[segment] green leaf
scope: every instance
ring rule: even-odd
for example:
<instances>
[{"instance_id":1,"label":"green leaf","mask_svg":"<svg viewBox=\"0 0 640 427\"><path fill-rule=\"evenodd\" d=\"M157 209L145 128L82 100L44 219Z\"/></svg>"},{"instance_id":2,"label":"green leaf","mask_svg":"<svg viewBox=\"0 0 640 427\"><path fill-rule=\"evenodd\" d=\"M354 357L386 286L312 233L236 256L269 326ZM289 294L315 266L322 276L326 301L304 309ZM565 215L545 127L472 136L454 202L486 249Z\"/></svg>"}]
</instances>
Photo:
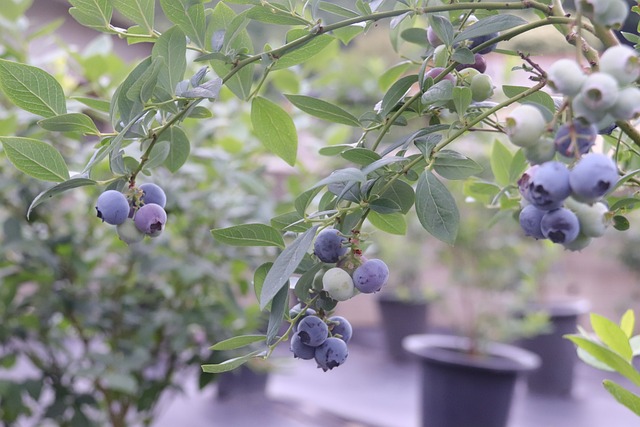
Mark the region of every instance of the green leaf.
<instances>
[{"instance_id":1,"label":"green leaf","mask_svg":"<svg viewBox=\"0 0 640 427\"><path fill-rule=\"evenodd\" d=\"M529 166L529 164L527 160L523 150L519 149L513 156L509 169L509 182L516 182L522 175Z\"/></svg>"},{"instance_id":2,"label":"green leaf","mask_svg":"<svg viewBox=\"0 0 640 427\"><path fill-rule=\"evenodd\" d=\"M62 88L55 78L43 70L32 66L0 59L0 87L10 101L23 110L46 118L67 113L65 96Z\"/></svg>"},{"instance_id":3,"label":"green leaf","mask_svg":"<svg viewBox=\"0 0 640 427\"><path fill-rule=\"evenodd\" d=\"M429 16L429 21L433 29L440 40L447 46L452 46L454 39L454 29L451 23L447 18L435 14Z\"/></svg>"},{"instance_id":4,"label":"green leaf","mask_svg":"<svg viewBox=\"0 0 640 427\"><path fill-rule=\"evenodd\" d=\"M292 166L296 163L298 141L297 134L293 121L286 111L276 104L262 97L255 97L252 102L251 109L251 120L255 134L266 148L281 158L290 165Z\"/></svg>"},{"instance_id":5,"label":"green leaf","mask_svg":"<svg viewBox=\"0 0 640 427\"><path fill-rule=\"evenodd\" d=\"M465 179L469 177L480 173L483 171L483 167L471 159L455 151L445 149L437 153L434 159L434 170L440 175L447 179L453 180L460 179Z\"/></svg>"},{"instance_id":6,"label":"green leaf","mask_svg":"<svg viewBox=\"0 0 640 427\"><path fill-rule=\"evenodd\" d=\"M635 315L633 310L629 309L622 315L620 323L620 327L628 338L631 338L633 335L635 327Z\"/></svg>"},{"instance_id":7,"label":"green leaf","mask_svg":"<svg viewBox=\"0 0 640 427\"><path fill-rule=\"evenodd\" d=\"M584 337L577 335L566 335L565 337L573 342L581 348L588 352L592 356L624 376L638 386L640 386L640 373L635 370L634 366L621 357L620 355L609 349Z\"/></svg>"},{"instance_id":8,"label":"green leaf","mask_svg":"<svg viewBox=\"0 0 640 427\"><path fill-rule=\"evenodd\" d=\"M425 48L429 46L426 29L413 27L404 30L400 33L400 37L408 42L421 46Z\"/></svg>"},{"instance_id":9,"label":"green leaf","mask_svg":"<svg viewBox=\"0 0 640 427\"><path fill-rule=\"evenodd\" d=\"M308 23L305 19L293 14L268 5L259 5L253 7L247 11L247 17L250 19L266 23L280 25L307 25Z\"/></svg>"},{"instance_id":10,"label":"green leaf","mask_svg":"<svg viewBox=\"0 0 640 427\"><path fill-rule=\"evenodd\" d=\"M98 111L109 113L110 109L110 105L109 101L104 100L95 98L79 96L72 96L70 98L78 101L85 105Z\"/></svg>"},{"instance_id":11,"label":"green leaf","mask_svg":"<svg viewBox=\"0 0 640 427\"><path fill-rule=\"evenodd\" d=\"M282 232L287 231L296 232L304 232L310 227L308 223L305 222L302 216L295 211L291 211L277 216L271 219L270 222L271 226Z\"/></svg>"},{"instance_id":12,"label":"green leaf","mask_svg":"<svg viewBox=\"0 0 640 427\"><path fill-rule=\"evenodd\" d=\"M351 148L346 150L341 153L341 157L347 160L356 164L365 166L370 164L381 159L380 155L374 151L370 150L370 149L358 147L359 148Z\"/></svg>"},{"instance_id":13,"label":"green leaf","mask_svg":"<svg viewBox=\"0 0 640 427\"><path fill-rule=\"evenodd\" d=\"M74 177L53 186L42 192L35 197L28 208L26 218L29 219L31 212L39 205L45 202L54 196L75 188L83 186L96 185L96 181L87 178L79 177Z\"/></svg>"},{"instance_id":14,"label":"green leaf","mask_svg":"<svg viewBox=\"0 0 640 427\"><path fill-rule=\"evenodd\" d=\"M297 212L300 216L304 216L306 210L309 205L313 199L321 190L321 186L316 186L299 195L294 201L294 206Z\"/></svg>"},{"instance_id":15,"label":"green leaf","mask_svg":"<svg viewBox=\"0 0 640 427\"><path fill-rule=\"evenodd\" d=\"M407 214L415 202L415 193L413 187L404 181L395 180L388 189L385 190L379 197L390 200L397 204L400 208L400 213ZM375 184L373 190L374 194L386 184L381 180Z\"/></svg>"},{"instance_id":16,"label":"green leaf","mask_svg":"<svg viewBox=\"0 0 640 427\"><path fill-rule=\"evenodd\" d=\"M483 36L502 31L507 30L520 25L526 24L528 22L519 16L508 14L497 14L481 19L468 27L460 33L454 38L454 42L459 42L476 37Z\"/></svg>"},{"instance_id":17,"label":"green leaf","mask_svg":"<svg viewBox=\"0 0 640 427\"><path fill-rule=\"evenodd\" d=\"M126 97L131 101L135 103L140 102L140 106L148 101L152 96L158 82L158 78L161 71L165 70L168 65L163 57L157 56L152 58L151 64L133 83L126 92Z\"/></svg>"},{"instance_id":18,"label":"green leaf","mask_svg":"<svg viewBox=\"0 0 640 427\"><path fill-rule=\"evenodd\" d=\"M263 285L267 274L273 265L273 262L267 262L262 264L255 270L253 280L254 292L258 300L259 300Z\"/></svg>"},{"instance_id":19,"label":"green leaf","mask_svg":"<svg viewBox=\"0 0 640 427\"><path fill-rule=\"evenodd\" d=\"M160 0L161 7L167 18L184 32L194 44L201 48L205 48L205 42L206 26L204 5L200 2L191 2L187 0Z\"/></svg>"},{"instance_id":20,"label":"green leaf","mask_svg":"<svg viewBox=\"0 0 640 427\"><path fill-rule=\"evenodd\" d=\"M172 126L160 136L160 141L169 141L169 152L163 164L172 172L175 173L188 159L190 152L190 142L185 132L180 128L176 126Z\"/></svg>"},{"instance_id":21,"label":"green leaf","mask_svg":"<svg viewBox=\"0 0 640 427\"><path fill-rule=\"evenodd\" d=\"M54 148L50 145L42 141L28 138L16 137L0 137L0 141L7 156L13 165L19 170L37 179L45 181L61 182L69 179L69 173L68 168L61 154Z\"/></svg>"},{"instance_id":22,"label":"green leaf","mask_svg":"<svg viewBox=\"0 0 640 427\"><path fill-rule=\"evenodd\" d=\"M415 203L416 213L421 224L432 235L445 243L454 244L457 236L459 225L459 213L455 200L445 185L439 181L431 171L425 170L420 176L416 188Z\"/></svg>"},{"instance_id":23,"label":"green leaf","mask_svg":"<svg viewBox=\"0 0 640 427\"><path fill-rule=\"evenodd\" d=\"M511 164L513 157L510 151L499 141L495 140L492 147L490 162L492 171L497 183L503 186L510 184L510 177L509 173Z\"/></svg>"},{"instance_id":24,"label":"green leaf","mask_svg":"<svg viewBox=\"0 0 640 427\"><path fill-rule=\"evenodd\" d=\"M344 168L333 171L328 177L321 180L312 186L310 190L322 187L329 184L338 183L360 182L364 182L366 179L366 174L359 169L355 168Z\"/></svg>"},{"instance_id":25,"label":"green leaf","mask_svg":"<svg viewBox=\"0 0 640 427\"><path fill-rule=\"evenodd\" d=\"M311 115L331 122L343 124L356 127L360 127L361 125L356 117L339 107L323 100L307 96L299 95L285 95L286 98L299 109Z\"/></svg>"},{"instance_id":26,"label":"green leaf","mask_svg":"<svg viewBox=\"0 0 640 427\"><path fill-rule=\"evenodd\" d=\"M284 248L285 246L283 239L279 231L274 228L267 225L256 223L251 224L246 224L219 229L215 229L211 230L213 237L218 241L225 244L236 246L276 246Z\"/></svg>"},{"instance_id":27,"label":"green leaf","mask_svg":"<svg viewBox=\"0 0 640 427\"><path fill-rule=\"evenodd\" d=\"M605 317L592 312L590 318L591 324L598 338L613 351L620 355L621 357L630 362L633 356L633 352L629 343L629 339L625 333L616 323Z\"/></svg>"},{"instance_id":28,"label":"green leaf","mask_svg":"<svg viewBox=\"0 0 640 427\"><path fill-rule=\"evenodd\" d=\"M285 248L281 254L276 259L273 265L266 275L263 286L261 290L259 301L261 309L264 309L267 305L289 280L304 257L312 243L316 233L318 226L314 226L298 236L292 244Z\"/></svg>"},{"instance_id":29,"label":"green leaf","mask_svg":"<svg viewBox=\"0 0 640 427\"><path fill-rule=\"evenodd\" d=\"M67 132L80 132L84 134L99 135L100 133L93 121L89 116L81 113L69 113L55 116L41 120L38 123L42 128L50 131Z\"/></svg>"},{"instance_id":30,"label":"green leaf","mask_svg":"<svg viewBox=\"0 0 640 427\"><path fill-rule=\"evenodd\" d=\"M397 212L386 214L382 214L373 210L369 212L368 219L373 226L385 232L396 235L405 235L407 231L407 224L403 213Z\"/></svg>"},{"instance_id":31,"label":"green leaf","mask_svg":"<svg viewBox=\"0 0 640 427\"><path fill-rule=\"evenodd\" d=\"M453 84L448 80L442 80L428 88L421 98L424 104L441 103L447 101L452 100L453 96Z\"/></svg>"},{"instance_id":32,"label":"green leaf","mask_svg":"<svg viewBox=\"0 0 640 427\"><path fill-rule=\"evenodd\" d=\"M542 91L538 91L521 99L519 102L524 103L532 103L544 107L542 111L546 119L550 120L552 115L555 111L555 104L550 95ZM506 97L512 98L529 89L528 87L520 86L503 85L502 89Z\"/></svg>"},{"instance_id":33,"label":"green leaf","mask_svg":"<svg viewBox=\"0 0 640 427\"><path fill-rule=\"evenodd\" d=\"M475 64L475 55L467 47L462 47L455 50L451 58L453 60L461 64Z\"/></svg>"},{"instance_id":34,"label":"green leaf","mask_svg":"<svg viewBox=\"0 0 640 427\"><path fill-rule=\"evenodd\" d=\"M228 350L232 350L244 347L253 343L265 340L266 336L262 335L252 334L254 335L243 335L230 338L219 342L210 347L209 350L224 351Z\"/></svg>"},{"instance_id":35,"label":"green leaf","mask_svg":"<svg viewBox=\"0 0 640 427\"><path fill-rule=\"evenodd\" d=\"M287 52L277 60L272 69L277 70L286 68L303 63L319 53L333 42L335 38L327 34L322 34L312 38L301 46ZM287 39L291 41L299 38L308 36L310 34L307 30L293 29L287 35Z\"/></svg>"},{"instance_id":36,"label":"green leaf","mask_svg":"<svg viewBox=\"0 0 640 427\"><path fill-rule=\"evenodd\" d=\"M352 10L330 2L324 1L319 2L319 9L340 16L344 17L351 18L359 16L358 13Z\"/></svg>"},{"instance_id":37,"label":"green leaf","mask_svg":"<svg viewBox=\"0 0 640 427\"><path fill-rule=\"evenodd\" d=\"M620 403L635 413L636 415L640 416L640 396L635 394L611 380L607 379L603 381L603 385L608 392Z\"/></svg>"},{"instance_id":38,"label":"green leaf","mask_svg":"<svg viewBox=\"0 0 640 427\"><path fill-rule=\"evenodd\" d=\"M156 42L152 50L152 58L163 57L166 65L159 70L158 79L158 84L170 95L174 95L177 84L183 80L186 67L186 54L187 46L185 34L179 27L174 26L162 34Z\"/></svg>"},{"instance_id":39,"label":"green leaf","mask_svg":"<svg viewBox=\"0 0 640 427\"><path fill-rule=\"evenodd\" d=\"M352 25L333 30L332 33L337 39L341 41L343 45L347 46L353 39L359 35L364 32L364 27L359 25Z\"/></svg>"},{"instance_id":40,"label":"green leaf","mask_svg":"<svg viewBox=\"0 0 640 427\"><path fill-rule=\"evenodd\" d=\"M374 211L380 214L388 214L400 212L401 208L399 204L394 201L390 199L382 198L377 198L369 202L369 208Z\"/></svg>"},{"instance_id":41,"label":"green leaf","mask_svg":"<svg viewBox=\"0 0 640 427\"><path fill-rule=\"evenodd\" d=\"M461 117L464 115L472 101L472 92L469 87L459 86L455 86L452 90L453 101L455 106L456 111Z\"/></svg>"},{"instance_id":42,"label":"green leaf","mask_svg":"<svg viewBox=\"0 0 640 427\"><path fill-rule=\"evenodd\" d=\"M150 153L148 161L144 165L144 170L150 170L159 166L165 162L168 157L170 150L170 142L166 140L162 140L164 141L159 141L155 144Z\"/></svg>"},{"instance_id":43,"label":"green leaf","mask_svg":"<svg viewBox=\"0 0 640 427\"><path fill-rule=\"evenodd\" d=\"M384 117L388 115L393 109L404 97L413 84L418 81L418 76L415 74L403 77L396 81L385 94L382 100L380 115Z\"/></svg>"},{"instance_id":44,"label":"green leaf","mask_svg":"<svg viewBox=\"0 0 640 427\"><path fill-rule=\"evenodd\" d=\"M154 33L155 4L155 0L110 0L113 7L119 11L123 15L145 30L146 34L150 35Z\"/></svg>"},{"instance_id":45,"label":"green leaf","mask_svg":"<svg viewBox=\"0 0 640 427\"><path fill-rule=\"evenodd\" d=\"M284 285L272 299L267 329L267 340L266 338L267 345L272 345L276 338L282 324L288 304L289 286Z\"/></svg>"},{"instance_id":46,"label":"green leaf","mask_svg":"<svg viewBox=\"0 0 640 427\"><path fill-rule=\"evenodd\" d=\"M221 373L230 371L239 367L249 361L249 360L262 354L263 352L262 350L258 350L245 355L230 359L220 363L216 364L207 364L201 366L203 372L208 373Z\"/></svg>"},{"instance_id":47,"label":"green leaf","mask_svg":"<svg viewBox=\"0 0 640 427\"><path fill-rule=\"evenodd\" d=\"M120 121L126 124L132 123L134 117L136 117L143 112L144 106L137 96L132 99L128 98L128 92L145 73L149 68L152 62L151 57L147 57L134 68L117 88L112 99L111 104L110 112L112 124L117 129Z\"/></svg>"},{"instance_id":48,"label":"green leaf","mask_svg":"<svg viewBox=\"0 0 640 427\"><path fill-rule=\"evenodd\" d=\"M387 91L393 83L397 81L412 65L411 61L404 61L393 66L384 72L378 79L378 84L379 88L383 91Z\"/></svg>"},{"instance_id":49,"label":"green leaf","mask_svg":"<svg viewBox=\"0 0 640 427\"><path fill-rule=\"evenodd\" d=\"M108 0L69 0L69 2L73 7L69 9L69 14L79 23L84 26L100 31L109 31L110 23L112 16L112 7Z\"/></svg>"}]
</instances>

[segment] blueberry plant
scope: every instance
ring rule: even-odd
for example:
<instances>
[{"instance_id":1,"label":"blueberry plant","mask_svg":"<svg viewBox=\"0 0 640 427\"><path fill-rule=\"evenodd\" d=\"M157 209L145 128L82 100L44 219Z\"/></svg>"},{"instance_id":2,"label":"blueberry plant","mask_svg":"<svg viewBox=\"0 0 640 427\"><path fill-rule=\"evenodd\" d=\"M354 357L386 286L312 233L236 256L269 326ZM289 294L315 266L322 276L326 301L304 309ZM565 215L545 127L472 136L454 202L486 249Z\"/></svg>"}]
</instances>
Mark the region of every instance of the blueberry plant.
<instances>
[{"instance_id":1,"label":"blueberry plant","mask_svg":"<svg viewBox=\"0 0 640 427\"><path fill-rule=\"evenodd\" d=\"M619 42L638 43L638 34L617 34L632 9L624 0L577 0L575 14L565 11L562 0L490 2L423 0L333 2L310 0L230 0L226 1L176 0L151 0L69 0L71 17L86 27L135 43L153 43L150 56L139 62L107 99L85 93L68 95L82 105L70 109L62 85L48 72L20 61L0 59L0 87L10 102L41 119L37 124L46 132L43 138L10 135L0 137L5 155L16 168L34 178L55 183L35 197L28 208L28 215L51 197L79 187L95 186L103 190L95 203L98 220L116 226L120 239L132 244L151 244L137 241L166 232L175 218L166 218L163 191L151 184L139 184L139 178L166 169L180 175L191 151L186 119L209 121L218 101L229 93L250 106L251 133L271 153L293 167L298 164L297 110L318 119L352 128L352 135L346 143L321 147L319 154L348 162L296 194L289 209L265 222L240 223L212 229L213 238L222 245L278 248L280 254L255 269L252 282L260 308L270 313L266 333L236 336L212 345L215 351L258 348L220 363L202 365L205 372L217 373L233 369L254 358L268 358L287 339L295 357L314 360L326 371L347 361L348 321L331 315L339 302L383 289L390 271L383 259L367 258L368 224L386 233L405 234L407 215L416 215L425 231L443 242L455 244L462 215L446 181L464 181L464 195L519 220L524 233L538 239L548 239L571 250L583 249L611 223L620 231L630 226L624 214L635 207L640 137L633 124L638 114L640 64L636 50ZM387 28L392 45L404 59L381 75L384 88L378 103L356 114L323 94L322 86L311 90L278 78L296 79L295 69L338 43L345 47L333 62L348 54L348 46L380 26ZM541 28L559 32L576 52L571 59L561 59L547 68L527 52L512 51L504 42ZM82 134L99 141L85 161L69 167L54 139L58 132ZM520 58L514 71L529 76L529 86L503 85L497 92L486 65L497 56ZM479 179L483 169L472 157L478 133L496 136L491 149L491 180ZM280 41L252 39L249 29L267 28L280 33ZM115 11L132 23L127 29L114 24ZM605 45L602 53L589 44L589 33ZM300 305L289 311L290 288ZM107 165L109 176L97 178L97 171ZM99 127L97 117L107 116L107 127Z\"/></svg>"}]
</instances>

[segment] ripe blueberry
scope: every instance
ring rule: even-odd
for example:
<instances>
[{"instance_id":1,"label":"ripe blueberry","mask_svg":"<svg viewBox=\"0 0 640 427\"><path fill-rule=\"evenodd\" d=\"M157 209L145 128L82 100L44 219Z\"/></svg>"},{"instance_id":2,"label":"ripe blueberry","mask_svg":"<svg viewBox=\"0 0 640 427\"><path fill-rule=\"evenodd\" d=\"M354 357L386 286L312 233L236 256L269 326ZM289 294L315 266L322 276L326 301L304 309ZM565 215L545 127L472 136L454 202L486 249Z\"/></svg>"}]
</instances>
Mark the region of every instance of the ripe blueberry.
<instances>
[{"instance_id":1,"label":"ripe blueberry","mask_svg":"<svg viewBox=\"0 0 640 427\"><path fill-rule=\"evenodd\" d=\"M300 321L296 332L299 336L302 343L312 347L316 347L323 343L328 338L328 326L322 319L316 316L307 316Z\"/></svg>"},{"instance_id":2,"label":"ripe blueberry","mask_svg":"<svg viewBox=\"0 0 640 427\"><path fill-rule=\"evenodd\" d=\"M305 360L310 360L314 358L315 354L316 348L303 343L299 332L297 332L292 335L290 342L290 350L292 351L295 358L299 358Z\"/></svg>"},{"instance_id":3,"label":"ripe blueberry","mask_svg":"<svg viewBox=\"0 0 640 427\"><path fill-rule=\"evenodd\" d=\"M347 242L347 238L341 235L337 229L323 229L318 235L314 243L314 253L322 262L331 263L337 262L341 257L345 255L348 249L348 248L342 245Z\"/></svg>"},{"instance_id":4,"label":"ripe blueberry","mask_svg":"<svg viewBox=\"0 0 640 427\"><path fill-rule=\"evenodd\" d=\"M545 237L542 232L541 225L542 217L548 212L537 208L533 205L527 205L520 211L519 220L521 227L527 236L530 236L537 239L544 239Z\"/></svg>"},{"instance_id":5,"label":"ripe blueberry","mask_svg":"<svg viewBox=\"0 0 640 427\"><path fill-rule=\"evenodd\" d=\"M571 123L566 123L560 126L556 133L554 142L558 152L567 157L575 157L587 153L595 142L597 135L597 129L595 125L589 124L585 124L578 120Z\"/></svg>"},{"instance_id":6,"label":"ripe blueberry","mask_svg":"<svg viewBox=\"0 0 640 427\"><path fill-rule=\"evenodd\" d=\"M348 356L348 351L347 344L341 339L335 337L331 337L326 339L324 343L317 347L315 351L315 359L319 368L323 369L325 372L341 365L345 362Z\"/></svg>"},{"instance_id":7,"label":"ripe blueberry","mask_svg":"<svg viewBox=\"0 0 640 427\"><path fill-rule=\"evenodd\" d=\"M571 193L576 200L587 203L592 203L597 201L603 197L615 184L618 180L618 173L615 163L608 157L602 154L596 153L589 153L581 158L573 168L570 173L569 180L571 188Z\"/></svg>"},{"instance_id":8,"label":"ripe blueberry","mask_svg":"<svg viewBox=\"0 0 640 427\"><path fill-rule=\"evenodd\" d=\"M351 324L344 317L340 316L333 316L328 319L329 327L332 336L337 336L342 339L345 343L349 342L352 336L352 332L353 332Z\"/></svg>"},{"instance_id":9,"label":"ripe blueberry","mask_svg":"<svg viewBox=\"0 0 640 427\"><path fill-rule=\"evenodd\" d=\"M161 187L153 183L146 183L139 186L139 188L142 192L141 201L145 204L153 203L158 205L163 208L165 207L166 203L166 197L165 193Z\"/></svg>"},{"instance_id":10,"label":"ripe blueberry","mask_svg":"<svg viewBox=\"0 0 640 427\"><path fill-rule=\"evenodd\" d=\"M97 200L96 205L97 216L105 222L109 224L116 225L124 223L128 217L130 208L127 198L121 193L115 190L107 190L100 195Z\"/></svg>"},{"instance_id":11,"label":"ripe blueberry","mask_svg":"<svg viewBox=\"0 0 640 427\"><path fill-rule=\"evenodd\" d=\"M163 230L167 220L167 216L166 213L162 207L156 204L151 203L144 205L138 209L135 215L134 220L136 227L143 233L152 237L158 236Z\"/></svg>"},{"instance_id":12,"label":"ripe blueberry","mask_svg":"<svg viewBox=\"0 0 640 427\"><path fill-rule=\"evenodd\" d=\"M580 230L578 217L573 212L566 208L560 208L549 211L545 214L541 221L541 228L542 234L553 242L563 244L569 243L576 239Z\"/></svg>"},{"instance_id":13,"label":"ripe blueberry","mask_svg":"<svg viewBox=\"0 0 640 427\"><path fill-rule=\"evenodd\" d=\"M571 188L569 182L569 171L563 163L556 161L549 161L538 166L533 177L529 179L528 188L529 201L541 210L551 210L560 207L565 199L571 194Z\"/></svg>"},{"instance_id":14,"label":"ripe blueberry","mask_svg":"<svg viewBox=\"0 0 640 427\"><path fill-rule=\"evenodd\" d=\"M378 259L372 259L365 262L354 271L353 276L353 281L356 288L363 293L371 293L379 291L387 281L389 276L389 271L387 265L382 261Z\"/></svg>"}]
</instances>

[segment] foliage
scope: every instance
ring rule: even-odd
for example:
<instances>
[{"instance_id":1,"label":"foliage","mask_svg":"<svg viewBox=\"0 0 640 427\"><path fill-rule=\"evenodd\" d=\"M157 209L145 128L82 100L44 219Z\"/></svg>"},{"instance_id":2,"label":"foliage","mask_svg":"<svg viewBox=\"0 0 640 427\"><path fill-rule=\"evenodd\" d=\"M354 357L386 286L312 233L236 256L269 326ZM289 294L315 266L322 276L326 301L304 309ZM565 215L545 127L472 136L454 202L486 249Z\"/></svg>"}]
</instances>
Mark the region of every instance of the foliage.
<instances>
[{"instance_id":1,"label":"foliage","mask_svg":"<svg viewBox=\"0 0 640 427\"><path fill-rule=\"evenodd\" d=\"M260 309L269 311L268 325L262 338L239 336L225 342L224 349L241 349L250 343L255 349L223 362L203 365L204 371L213 373L233 369L256 357L268 357L291 333L302 313L288 317L288 289L294 276L296 297L324 317L339 303L315 285L317 274L329 268L310 252L317 233L332 226L348 239L351 250L343 267L352 270L362 263L368 235L361 231L366 224L390 234L407 233L407 215L414 215L427 233L450 246L466 236L470 221L449 188L462 182L462 194L499 214L482 222L509 221L521 208L522 198L517 185L532 154L516 146L511 122L503 123L504 113L517 103L534 105L548 127L525 134L551 134L557 125L579 118L575 100L550 95L545 89L549 76L529 54L505 49L502 42L542 27L557 30L575 50L578 62L597 70L600 53L582 38L582 33L594 33L607 47L619 43L614 32L625 16L601 16L601 9L583 0L577 17L566 16L561 1L486 2L405 0L394 2L358 0L345 6L333 2L233 0L205 4L200 0L160 0L157 10L153 1L71 0L70 14L81 24L132 43L153 43L152 54L138 63L114 89L94 93L86 87L63 88L54 76L16 56L0 60L0 87L10 102L38 118L39 130L19 134L10 128L0 139L9 162L30 177L55 183L33 199L28 212L37 214L43 202L80 186L135 190L139 178L166 170L182 175L200 132L191 120L201 120L200 126L216 134L216 119L250 110L243 125L242 144L259 143L289 166L301 166L305 133L300 122L317 120L349 128L340 144L323 144L319 154L334 157L339 166L311 185L290 182L292 198L269 222L237 216L225 224L211 224L213 237L226 245L271 247L279 255L254 270L253 285ZM332 57L322 55L332 49L343 57L356 39L369 37L374 27L384 25L400 61L380 75L378 103L361 113L327 89L322 78L331 73ZM606 195L609 208L607 216L620 231L629 227L625 214L636 207L639 134L630 120L618 119L601 150L613 155L621 178ZM521 65L512 70L528 76L531 86L503 86L501 98L487 99L491 91L476 92L463 67L475 63L475 53L493 51L497 42L501 56L519 58ZM500 286L512 280L513 270L503 268L503 260L488 255L482 262L492 268L477 270L473 282L488 283L501 273ZM71 158L56 138L61 133L96 137L95 149ZM485 174L477 159L486 151L475 135L485 133L495 136L490 155L491 174ZM233 158L260 164L265 157L251 157L240 149ZM116 11L132 24L127 28L116 27L111 20ZM426 28L430 26L441 46L429 45ZM264 37L254 41L248 29L257 27ZM483 243L496 241L504 236L489 236L488 232L481 237ZM158 14L169 20L168 29L160 29ZM304 65L312 62L313 73L305 74ZM503 145L505 132L514 145ZM526 137L517 139L519 146L529 142ZM463 254L452 250L456 263ZM562 161L571 165L578 159L566 158ZM283 322L290 323L284 333L280 333ZM107 126L96 118L107 118Z\"/></svg>"}]
</instances>

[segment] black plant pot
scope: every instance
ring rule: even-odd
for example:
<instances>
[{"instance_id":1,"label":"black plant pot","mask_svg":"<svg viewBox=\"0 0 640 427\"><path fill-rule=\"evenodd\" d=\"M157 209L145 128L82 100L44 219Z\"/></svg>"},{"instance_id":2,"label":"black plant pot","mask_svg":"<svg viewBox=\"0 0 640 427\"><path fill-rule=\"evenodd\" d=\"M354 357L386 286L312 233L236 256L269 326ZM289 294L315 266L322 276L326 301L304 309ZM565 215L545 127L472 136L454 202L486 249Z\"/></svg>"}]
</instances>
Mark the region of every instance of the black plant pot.
<instances>
[{"instance_id":1,"label":"black plant pot","mask_svg":"<svg viewBox=\"0 0 640 427\"><path fill-rule=\"evenodd\" d=\"M574 380L574 367L578 360L575 345L562 336L576 332L579 317L588 311L590 306L586 300L576 300L574 301L566 301L534 306L533 309L546 311L549 316L551 331L530 338L518 340L517 344L522 347L537 354L541 359L542 363L540 369L528 376L527 381L529 390L534 393L559 396L568 396L571 392Z\"/></svg>"},{"instance_id":2,"label":"black plant pot","mask_svg":"<svg viewBox=\"0 0 640 427\"><path fill-rule=\"evenodd\" d=\"M245 397L248 395L264 394L266 388L268 377L268 373L253 370L244 365L237 369L220 374L217 385L217 400L225 400L236 397Z\"/></svg>"},{"instance_id":3,"label":"black plant pot","mask_svg":"<svg viewBox=\"0 0 640 427\"><path fill-rule=\"evenodd\" d=\"M410 360L410 354L402 347L402 341L406 336L410 335L426 333L428 325L427 318L428 314L429 304L426 300L411 300L401 299L388 294L378 296L378 303L382 324L382 328L384 335L385 347L390 358L399 362Z\"/></svg>"},{"instance_id":4,"label":"black plant pot","mask_svg":"<svg viewBox=\"0 0 640 427\"><path fill-rule=\"evenodd\" d=\"M425 334L408 336L403 342L404 347L421 360L421 427L505 427L507 423L515 386L519 375L536 369L540 363L538 356L526 350L508 344L490 343L483 355L472 355L468 353L470 341L464 337Z\"/></svg>"}]
</instances>

